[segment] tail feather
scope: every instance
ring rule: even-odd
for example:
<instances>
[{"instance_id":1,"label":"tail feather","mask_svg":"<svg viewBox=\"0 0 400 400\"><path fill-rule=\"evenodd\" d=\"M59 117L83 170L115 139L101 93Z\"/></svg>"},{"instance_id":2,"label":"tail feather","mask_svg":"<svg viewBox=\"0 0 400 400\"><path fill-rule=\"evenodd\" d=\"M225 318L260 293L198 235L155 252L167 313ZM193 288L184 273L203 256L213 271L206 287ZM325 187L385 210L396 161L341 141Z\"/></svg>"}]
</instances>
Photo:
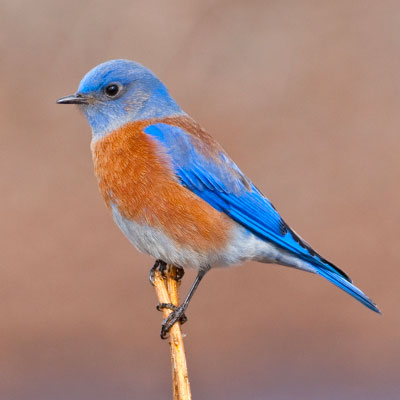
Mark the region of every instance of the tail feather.
<instances>
[{"instance_id":1,"label":"tail feather","mask_svg":"<svg viewBox=\"0 0 400 400\"><path fill-rule=\"evenodd\" d=\"M359 289L353 284L351 278L346 273L324 258L312 249L310 245L306 242L294 231L287 226L288 231L292 237L300 246L308 251L309 257L312 257L311 265L313 266L315 272L323 277L341 289L349 294L368 308L380 314L382 314L376 304L370 299ZM298 256L305 259L307 255L302 255Z\"/></svg>"},{"instance_id":2,"label":"tail feather","mask_svg":"<svg viewBox=\"0 0 400 400\"><path fill-rule=\"evenodd\" d=\"M318 274L325 278L332 283L349 294L368 308L380 314L382 314L376 304L363 293L363 292L350 282L342 277L342 276L336 273L326 269L318 267L315 268L317 274Z\"/></svg>"}]
</instances>

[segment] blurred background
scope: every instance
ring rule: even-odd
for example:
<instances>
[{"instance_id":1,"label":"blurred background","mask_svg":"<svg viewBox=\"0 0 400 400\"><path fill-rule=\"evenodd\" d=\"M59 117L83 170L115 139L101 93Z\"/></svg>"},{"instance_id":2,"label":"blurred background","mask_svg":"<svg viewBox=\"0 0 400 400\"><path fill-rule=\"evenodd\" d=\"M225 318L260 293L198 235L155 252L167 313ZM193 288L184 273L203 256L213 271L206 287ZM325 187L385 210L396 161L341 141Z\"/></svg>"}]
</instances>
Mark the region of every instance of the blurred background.
<instances>
[{"instance_id":1,"label":"blurred background","mask_svg":"<svg viewBox=\"0 0 400 400\"><path fill-rule=\"evenodd\" d=\"M112 58L131 58L151 68L165 83L182 107L214 135L248 176L268 195L288 223L326 257L344 269L381 308L385 316L378 316L318 276L284 268L247 262L246 267L211 272L201 285L188 312L189 321L184 327L193 399L398 399L400 387L399 243L400 165L399 154L400 138L400 3L396 1L188 1L34 1L3 0L0 5L0 125L1 228L0 233L0 399L14 400L53 399L169 399L170 393L169 346L158 337L162 315L155 310L156 296L146 277L154 260L137 252L116 228L101 199L92 170L89 126L77 108L55 105L56 99L75 91L83 74L99 63ZM195 275L188 271L181 292L187 290Z\"/></svg>"}]
</instances>

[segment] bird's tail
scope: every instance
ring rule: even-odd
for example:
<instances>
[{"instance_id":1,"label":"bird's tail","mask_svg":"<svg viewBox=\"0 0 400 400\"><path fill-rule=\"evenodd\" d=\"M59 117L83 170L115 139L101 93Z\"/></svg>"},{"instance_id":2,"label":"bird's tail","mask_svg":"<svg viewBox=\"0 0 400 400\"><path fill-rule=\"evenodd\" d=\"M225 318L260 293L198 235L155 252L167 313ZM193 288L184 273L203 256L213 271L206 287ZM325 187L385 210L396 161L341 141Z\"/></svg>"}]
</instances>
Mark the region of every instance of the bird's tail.
<instances>
[{"instance_id":1,"label":"bird's tail","mask_svg":"<svg viewBox=\"0 0 400 400\"><path fill-rule=\"evenodd\" d=\"M357 300L370 309L380 314L382 314L376 304L370 299L359 289L349 281L335 271L333 271L320 267L316 267L315 272L325 278L332 283L352 296Z\"/></svg>"},{"instance_id":2,"label":"bird's tail","mask_svg":"<svg viewBox=\"0 0 400 400\"><path fill-rule=\"evenodd\" d=\"M368 308L380 314L382 314L376 304L370 299L359 289L353 284L351 278L346 273L314 251L309 244L305 241L291 229L287 227L288 232L294 240L303 250L299 255L298 251L298 257L304 260L308 265L312 267L313 272L317 273L341 289L349 294Z\"/></svg>"}]
</instances>

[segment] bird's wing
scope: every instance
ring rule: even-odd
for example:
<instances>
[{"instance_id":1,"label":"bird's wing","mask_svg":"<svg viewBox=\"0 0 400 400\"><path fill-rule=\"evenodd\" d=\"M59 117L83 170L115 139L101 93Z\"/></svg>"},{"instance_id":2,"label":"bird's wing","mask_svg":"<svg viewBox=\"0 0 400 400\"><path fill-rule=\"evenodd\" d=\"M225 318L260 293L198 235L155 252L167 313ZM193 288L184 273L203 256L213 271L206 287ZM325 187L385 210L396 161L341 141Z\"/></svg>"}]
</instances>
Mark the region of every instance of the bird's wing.
<instances>
[{"instance_id":1,"label":"bird's wing","mask_svg":"<svg viewBox=\"0 0 400 400\"><path fill-rule=\"evenodd\" d=\"M346 280L350 281L346 274L333 265L322 258L304 241L290 229L270 202L239 169L218 144L206 132L201 133L207 137L195 136L186 130L179 127L164 123L158 123L147 126L144 130L146 134L153 138L168 156L177 177L183 185L218 210L223 212L262 239L273 243L285 250L312 264L324 268L342 276Z\"/></svg>"},{"instance_id":2,"label":"bird's wing","mask_svg":"<svg viewBox=\"0 0 400 400\"><path fill-rule=\"evenodd\" d=\"M351 295L363 304L374 311L380 312L376 305L361 291L353 285L351 279L341 270L318 254L286 224L271 203L240 170L213 138L197 126L186 125L182 127L169 123L155 123L145 127L144 132L156 142L160 150L166 154L177 177L181 184L193 192L216 209L226 214L260 238L276 245L312 265L317 273Z\"/></svg>"},{"instance_id":3,"label":"bird's wing","mask_svg":"<svg viewBox=\"0 0 400 400\"><path fill-rule=\"evenodd\" d=\"M341 270L318 254L287 225L270 202L239 169L212 137L197 127L181 127L168 123L156 123L148 126L144 129L145 133L155 140L161 151L165 152L177 177L181 184L193 192L216 209L223 212L263 240L270 242L298 257L314 267L316 273L322 276L352 296L373 311L380 313L378 308L362 291L352 284L351 279Z\"/></svg>"}]
</instances>

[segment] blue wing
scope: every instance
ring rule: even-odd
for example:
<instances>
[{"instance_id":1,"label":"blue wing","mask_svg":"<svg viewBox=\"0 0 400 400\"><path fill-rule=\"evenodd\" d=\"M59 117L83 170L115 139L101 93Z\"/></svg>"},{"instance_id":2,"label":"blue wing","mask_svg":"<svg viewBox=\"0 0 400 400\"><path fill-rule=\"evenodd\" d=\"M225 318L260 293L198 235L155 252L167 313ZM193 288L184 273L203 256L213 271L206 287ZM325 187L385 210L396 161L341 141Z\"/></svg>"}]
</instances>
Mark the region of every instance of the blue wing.
<instances>
[{"instance_id":1,"label":"blue wing","mask_svg":"<svg viewBox=\"0 0 400 400\"><path fill-rule=\"evenodd\" d=\"M158 142L170 158L175 173L183 185L207 202L216 209L224 213L262 239L271 242L301 259L312 265L319 274L350 294L372 310L379 312L374 303L352 284L350 278L342 271L319 255L293 231L290 229L270 202L244 175L218 144L203 131L203 140L179 127L163 123L156 123L145 128L144 132Z\"/></svg>"}]
</instances>

